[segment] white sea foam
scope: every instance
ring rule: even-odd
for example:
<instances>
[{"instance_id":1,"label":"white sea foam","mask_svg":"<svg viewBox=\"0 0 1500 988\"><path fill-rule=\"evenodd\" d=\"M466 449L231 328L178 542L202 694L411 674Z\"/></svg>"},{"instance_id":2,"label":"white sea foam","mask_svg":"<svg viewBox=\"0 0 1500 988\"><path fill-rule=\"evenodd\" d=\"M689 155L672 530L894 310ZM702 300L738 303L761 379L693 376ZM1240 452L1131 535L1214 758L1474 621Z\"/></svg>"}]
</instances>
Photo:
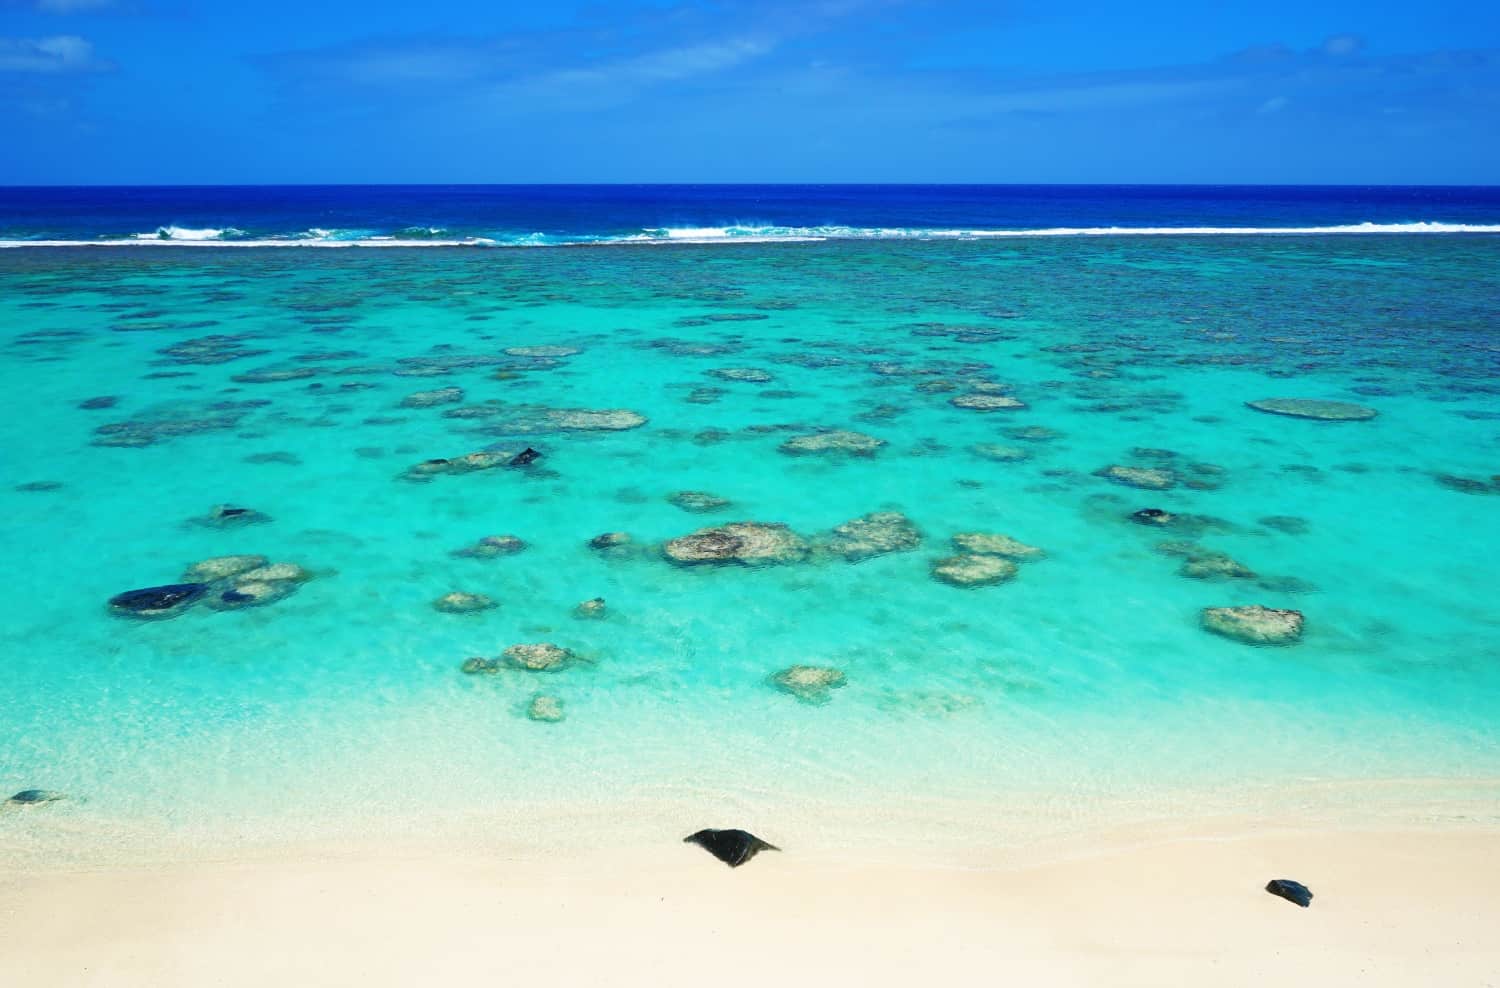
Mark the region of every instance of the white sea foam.
<instances>
[{"instance_id":1,"label":"white sea foam","mask_svg":"<svg viewBox=\"0 0 1500 988\"><path fill-rule=\"evenodd\" d=\"M375 232L367 229L353 229L312 227L304 231L292 235L290 239L303 242L314 241L352 242L376 238ZM256 243L266 240L280 241L289 238L277 237L261 238ZM383 239L395 239L392 237L384 237Z\"/></svg>"},{"instance_id":2,"label":"white sea foam","mask_svg":"<svg viewBox=\"0 0 1500 988\"><path fill-rule=\"evenodd\" d=\"M379 236L339 239L337 233L332 237L324 238L297 235L281 238L251 239L199 239L156 237L144 234L125 239L71 240L0 240L0 249L79 247L156 247L209 248L306 248L389 247L405 249L443 247L508 246L490 238L474 238L435 240L408 240Z\"/></svg>"},{"instance_id":3,"label":"white sea foam","mask_svg":"<svg viewBox=\"0 0 1500 988\"><path fill-rule=\"evenodd\" d=\"M143 241L204 242L221 240L227 237L243 236L245 232L232 227L218 228L187 228L174 225L161 226L155 232L134 234L132 240Z\"/></svg>"},{"instance_id":4,"label":"white sea foam","mask_svg":"<svg viewBox=\"0 0 1500 988\"><path fill-rule=\"evenodd\" d=\"M733 236L743 230L748 230L754 228L730 227L699 227L695 228L667 228L655 232L657 236L664 236L668 239L686 239L701 240L725 238ZM653 231L647 231L649 237Z\"/></svg>"},{"instance_id":5,"label":"white sea foam","mask_svg":"<svg viewBox=\"0 0 1500 988\"><path fill-rule=\"evenodd\" d=\"M1264 236L1500 234L1500 224L1472 224L1422 221L1418 222L1271 227L1173 226L1145 227L1062 227L1027 229L853 227L835 225L798 227L738 224L719 227L678 227L647 229L635 234L588 237L534 233L492 237L438 238L445 231L435 227L410 227L393 234L376 235L370 231L314 228L288 236L250 239L235 227L194 229L169 226L128 238L89 240L0 240L0 248L97 246L298 247L552 247L699 244L801 243L837 240L972 240L1077 237Z\"/></svg>"},{"instance_id":6,"label":"white sea foam","mask_svg":"<svg viewBox=\"0 0 1500 988\"><path fill-rule=\"evenodd\" d=\"M645 231L645 240L710 242L715 240L850 239L967 239L1100 236L1188 236L1454 233L1500 233L1500 224L1462 224L1435 222L1365 223L1342 225L1270 227L1232 227L1210 226L1184 227L1132 227L1128 226L989 229L822 226L793 227L734 225L723 227L667 228Z\"/></svg>"}]
</instances>

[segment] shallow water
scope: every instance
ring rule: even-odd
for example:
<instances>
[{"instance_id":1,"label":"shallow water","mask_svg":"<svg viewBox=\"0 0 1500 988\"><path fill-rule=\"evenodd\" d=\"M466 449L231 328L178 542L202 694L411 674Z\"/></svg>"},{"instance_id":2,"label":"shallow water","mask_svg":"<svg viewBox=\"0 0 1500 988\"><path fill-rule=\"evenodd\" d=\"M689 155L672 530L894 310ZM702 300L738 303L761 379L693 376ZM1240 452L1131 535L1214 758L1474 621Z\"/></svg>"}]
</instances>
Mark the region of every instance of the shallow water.
<instances>
[{"instance_id":1,"label":"shallow water","mask_svg":"<svg viewBox=\"0 0 1500 988\"><path fill-rule=\"evenodd\" d=\"M9 592L0 603L0 786L62 790L69 801L0 814L0 849L15 859L477 827L494 839L588 839L646 827L627 807L713 807L767 822L796 817L813 841L938 842L967 804L1006 807L965 832L999 842L1187 812L1275 811L1492 817L1500 760L1500 638L1492 560L1500 546L1499 238L1368 237L795 244L503 252L12 251L0 253L0 396ZM923 531L922 548L852 563L833 557L768 567L675 567L659 554L664 540L728 520L782 521L809 539L871 511L901 510ZM315 572L291 598L265 607L142 622L109 614L111 594L175 580L197 559L256 552ZM928 567L959 531L1005 533L1046 550L1004 585L959 590L931 579ZM1256 571L1252 579L1189 580L1157 545L1186 537L1129 521L1144 506L1217 518L1197 540ZM1200 608L1252 602L1304 611L1304 640L1289 647L1253 647L1205 633ZM463 659L538 640L570 647L588 660L561 672L464 676ZM544 453L538 464L412 482L402 472L428 458L530 445ZM1243 403L1272 396L1348 400L1379 410L1368 422L1319 422L1262 414ZM871 456L787 456L779 444L824 427L854 429L887 441ZM791 664L836 665L848 680L819 705L777 691L768 677ZM537 409L633 409L649 421L629 431L548 431ZM1108 464L1168 467L1205 489L1135 490L1093 475ZM980 413L949 404L976 384L1004 384L1027 408ZM431 602L454 589L489 594L500 606L473 616L438 613ZM233 529L192 523L223 502L258 509L272 521ZM526 551L488 561L450 553L499 533L522 537ZM679 490L706 490L734 502L718 513L689 514L666 500ZM585 543L603 531L631 532L642 551L608 559ZM536 724L524 712L539 691L564 700L566 721ZM462 403L403 409L408 393L461 386ZM174 352L232 358L204 364L163 351L212 335L239 340ZM577 347L566 358L509 357L506 347ZM771 382L721 380L714 368L761 368ZM1025 451L1014 463L975 455L981 442ZM606 620L577 619L575 604L606 597ZM449 415L491 401L488 418ZM264 368L312 374L264 381Z\"/></svg>"}]
</instances>

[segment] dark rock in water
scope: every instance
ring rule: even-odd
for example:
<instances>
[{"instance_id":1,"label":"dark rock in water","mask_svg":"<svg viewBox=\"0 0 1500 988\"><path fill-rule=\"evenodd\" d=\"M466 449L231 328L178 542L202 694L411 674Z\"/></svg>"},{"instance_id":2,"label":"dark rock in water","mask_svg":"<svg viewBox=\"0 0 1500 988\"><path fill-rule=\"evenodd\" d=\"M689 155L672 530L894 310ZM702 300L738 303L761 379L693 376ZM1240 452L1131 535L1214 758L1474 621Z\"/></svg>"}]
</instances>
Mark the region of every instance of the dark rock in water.
<instances>
[{"instance_id":1,"label":"dark rock in water","mask_svg":"<svg viewBox=\"0 0 1500 988\"><path fill-rule=\"evenodd\" d=\"M583 431L622 431L641 427L647 423L646 417L629 409L596 409L558 408L536 405L509 405L493 401L479 404L452 408L444 413L445 418L467 420L482 420L488 423L486 430L498 435L510 436Z\"/></svg>"},{"instance_id":2,"label":"dark rock in water","mask_svg":"<svg viewBox=\"0 0 1500 988\"><path fill-rule=\"evenodd\" d=\"M1194 579L1211 580L1234 579L1252 579L1257 576L1253 570L1224 553L1215 551L1189 553L1184 560L1179 571L1180 575Z\"/></svg>"},{"instance_id":3,"label":"dark rock in water","mask_svg":"<svg viewBox=\"0 0 1500 988\"><path fill-rule=\"evenodd\" d=\"M243 358L265 355L269 351L247 347L246 341L252 338L247 334L228 335L218 334L187 340L157 351L168 358L168 362L182 365L205 364L220 364Z\"/></svg>"},{"instance_id":4,"label":"dark rock in water","mask_svg":"<svg viewBox=\"0 0 1500 988\"><path fill-rule=\"evenodd\" d=\"M541 344L510 347L504 351L508 356L527 358L548 358L552 359L570 357L583 352L581 348L575 346L551 344Z\"/></svg>"},{"instance_id":5,"label":"dark rock in water","mask_svg":"<svg viewBox=\"0 0 1500 988\"><path fill-rule=\"evenodd\" d=\"M292 453L283 451L271 451L251 454L242 458L244 462L252 464L280 464L292 466L300 466L303 462L300 457Z\"/></svg>"},{"instance_id":6,"label":"dark rock in water","mask_svg":"<svg viewBox=\"0 0 1500 988\"><path fill-rule=\"evenodd\" d=\"M518 453L502 450L483 450L452 458L436 458L427 460L409 467L402 475L404 479L421 482L430 480L438 475L459 475L493 469L510 464L525 452Z\"/></svg>"},{"instance_id":7,"label":"dark rock in water","mask_svg":"<svg viewBox=\"0 0 1500 988\"><path fill-rule=\"evenodd\" d=\"M1256 585L1262 589L1279 593L1303 594L1318 592L1318 586L1310 581L1293 576L1271 576L1259 580Z\"/></svg>"},{"instance_id":8,"label":"dark rock in water","mask_svg":"<svg viewBox=\"0 0 1500 988\"><path fill-rule=\"evenodd\" d=\"M519 644L510 646L503 651L499 661L512 668L530 671L553 671L562 669L573 663L577 657L572 650L548 642Z\"/></svg>"},{"instance_id":9,"label":"dark rock in water","mask_svg":"<svg viewBox=\"0 0 1500 988\"><path fill-rule=\"evenodd\" d=\"M1286 534L1295 535L1305 534L1311 528L1307 519L1296 516L1276 515L1261 517L1258 522L1264 526Z\"/></svg>"},{"instance_id":10,"label":"dark rock in water","mask_svg":"<svg viewBox=\"0 0 1500 988\"><path fill-rule=\"evenodd\" d=\"M426 408L440 405L458 403L464 400L464 393L461 388L454 386L433 390L415 392L402 399L399 406L407 408Z\"/></svg>"},{"instance_id":11,"label":"dark rock in water","mask_svg":"<svg viewBox=\"0 0 1500 988\"><path fill-rule=\"evenodd\" d=\"M1268 892L1285 899L1303 908L1308 908L1313 898L1313 893L1304 885L1296 881L1285 879L1276 879L1269 882L1264 889Z\"/></svg>"},{"instance_id":12,"label":"dark rock in water","mask_svg":"<svg viewBox=\"0 0 1500 988\"><path fill-rule=\"evenodd\" d=\"M575 607L574 614L577 618L590 619L600 619L606 616L606 601L601 596L581 602Z\"/></svg>"},{"instance_id":13,"label":"dark rock in water","mask_svg":"<svg viewBox=\"0 0 1500 988\"><path fill-rule=\"evenodd\" d=\"M919 547L922 541L922 534L911 520L899 512L889 511L871 513L835 526L826 547L853 563L888 553L911 551Z\"/></svg>"},{"instance_id":14,"label":"dark rock in water","mask_svg":"<svg viewBox=\"0 0 1500 988\"><path fill-rule=\"evenodd\" d=\"M561 699L554 696L543 694L538 694L531 699L526 711L526 715L530 720L543 723L558 723L565 719L565 704Z\"/></svg>"},{"instance_id":15,"label":"dark rock in water","mask_svg":"<svg viewBox=\"0 0 1500 988\"><path fill-rule=\"evenodd\" d=\"M710 513L728 508L731 504L730 500L708 492L687 490L674 493L667 498L668 502L681 509L693 513Z\"/></svg>"},{"instance_id":16,"label":"dark rock in water","mask_svg":"<svg viewBox=\"0 0 1500 988\"><path fill-rule=\"evenodd\" d=\"M1269 608L1261 604L1237 607L1204 608L1201 614L1201 622L1205 630L1246 643L1258 645L1286 645L1300 641L1304 625L1304 615L1297 610Z\"/></svg>"},{"instance_id":17,"label":"dark rock in water","mask_svg":"<svg viewBox=\"0 0 1500 988\"><path fill-rule=\"evenodd\" d=\"M868 457L886 445L885 440L849 430L836 429L828 431L793 437L781 444L778 451L790 455L844 455Z\"/></svg>"},{"instance_id":18,"label":"dark rock in water","mask_svg":"<svg viewBox=\"0 0 1500 988\"><path fill-rule=\"evenodd\" d=\"M500 660L484 657L472 657L465 660L461 667L462 672L469 675L482 674L494 674L500 671Z\"/></svg>"},{"instance_id":19,"label":"dark rock in water","mask_svg":"<svg viewBox=\"0 0 1500 988\"><path fill-rule=\"evenodd\" d=\"M790 694L807 703L820 704L828 702L831 698L831 690L845 686L848 679L842 670L824 666L794 665L775 674L770 680L777 689Z\"/></svg>"},{"instance_id":20,"label":"dark rock in water","mask_svg":"<svg viewBox=\"0 0 1500 988\"><path fill-rule=\"evenodd\" d=\"M265 582L270 583L289 582L295 584L301 583L311 579L311 574L297 563L277 562L267 564L239 574L237 579L242 582Z\"/></svg>"},{"instance_id":21,"label":"dark rock in water","mask_svg":"<svg viewBox=\"0 0 1500 988\"><path fill-rule=\"evenodd\" d=\"M631 536L622 532L608 532L594 537L588 541L589 548L598 551L606 551L623 549L631 545L633 541Z\"/></svg>"},{"instance_id":22,"label":"dark rock in water","mask_svg":"<svg viewBox=\"0 0 1500 988\"><path fill-rule=\"evenodd\" d=\"M433 602L433 607L440 612L452 614L471 614L495 608L499 605L491 598L485 594L459 591L455 591L444 595Z\"/></svg>"},{"instance_id":23,"label":"dark rock in water","mask_svg":"<svg viewBox=\"0 0 1500 988\"><path fill-rule=\"evenodd\" d=\"M738 867L751 859L762 850L781 850L767 842L745 831L737 829L720 830L716 829L703 829L685 838L683 842L697 844L731 867Z\"/></svg>"},{"instance_id":24,"label":"dark rock in water","mask_svg":"<svg viewBox=\"0 0 1500 988\"><path fill-rule=\"evenodd\" d=\"M1314 399L1272 398L1246 402L1247 406L1255 410L1283 416L1324 421L1363 421L1375 418L1378 413L1373 409L1350 403Z\"/></svg>"},{"instance_id":25,"label":"dark rock in water","mask_svg":"<svg viewBox=\"0 0 1500 988\"><path fill-rule=\"evenodd\" d=\"M1447 474L1435 474L1434 478L1441 485L1457 492L1469 494L1500 494L1500 482L1493 478L1488 482L1482 480Z\"/></svg>"},{"instance_id":26,"label":"dark rock in water","mask_svg":"<svg viewBox=\"0 0 1500 988\"><path fill-rule=\"evenodd\" d=\"M988 586L1008 581L1018 573L1018 565L1011 560L995 555L959 554L934 561L930 568L933 579L958 587Z\"/></svg>"},{"instance_id":27,"label":"dark rock in water","mask_svg":"<svg viewBox=\"0 0 1500 988\"><path fill-rule=\"evenodd\" d=\"M408 468L407 476L414 477L425 477L442 473L452 472L456 462L447 458L432 458Z\"/></svg>"},{"instance_id":28,"label":"dark rock in water","mask_svg":"<svg viewBox=\"0 0 1500 988\"><path fill-rule=\"evenodd\" d=\"M526 548L526 542L513 535L485 536L471 546L456 550L451 554L457 557L483 559L490 559L513 554L522 551Z\"/></svg>"},{"instance_id":29,"label":"dark rock in water","mask_svg":"<svg viewBox=\"0 0 1500 988\"><path fill-rule=\"evenodd\" d=\"M782 523L737 522L717 527L701 529L691 534L670 540L663 547L663 553L669 560L680 565L735 563L750 566L804 561L809 553L808 543Z\"/></svg>"},{"instance_id":30,"label":"dark rock in water","mask_svg":"<svg viewBox=\"0 0 1500 988\"><path fill-rule=\"evenodd\" d=\"M1024 543L1008 535L1000 534L967 532L956 534L952 539L953 545L959 552L972 555L997 556L1019 561L1039 558L1046 554L1042 549Z\"/></svg>"},{"instance_id":31,"label":"dark rock in water","mask_svg":"<svg viewBox=\"0 0 1500 988\"><path fill-rule=\"evenodd\" d=\"M119 398L116 396L100 396L87 399L79 403L77 407L83 410L94 410L107 409L112 407L118 403Z\"/></svg>"},{"instance_id":32,"label":"dark rock in water","mask_svg":"<svg viewBox=\"0 0 1500 988\"><path fill-rule=\"evenodd\" d=\"M202 597L209 587L203 583L182 583L127 591L110 598L108 603L112 612L120 615L145 618L158 618L175 616Z\"/></svg>"},{"instance_id":33,"label":"dark rock in water","mask_svg":"<svg viewBox=\"0 0 1500 988\"><path fill-rule=\"evenodd\" d=\"M528 447L510 459L507 465L513 467L521 467L526 466L534 462L541 457L542 454L534 448Z\"/></svg>"},{"instance_id":34,"label":"dark rock in water","mask_svg":"<svg viewBox=\"0 0 1500 988\"><path fill-rule=\"evenodd\" d=\"M1043 426L1025 426L1006 430L1004 435L1015 440L1029 442L1049 442L1061 437L1061 433L1051 428Z\"/></svg>"},{"instance_id":35,"label":"dark rock in water","mask_svg":"<svg viewBox=\"0 0 1500 988\"><path fill-rule=\"evenodd\" d=\"M692 390L685 401L696 404L713 404L723 397L727 392L723 388L713 387L700 387Z\"/></svg>"},{"instance_id":36,"label":"dark rock in water","mask_svg":"<svg viewBox=\"0 0 1500 988\"><path fill-rule=\"evenodd\" d=\"M270 367L262 368L235 375L231 379L237 383L272 383L303 379L314 376L317 372L316 368L302 366L300 367Z\"/></svg>"},{"instance_id":37,"label":"dark rock in water","mask_svg":"<svg viewBox=\"0 0 1500 988\"><path fill-rule=\"evenodd\" d=\"M189 435L237 428L245 416L253 410L265 406L260 400L170 402L143 410L135 418L122 422L106 423L95 428L93 445L138 448Z\"/></svg>"},{"instance_id":38,"label":"dark rock in water","mask_svg":"<svg viewBox=\"0 0 1500 988\"><path fill-rule=\"evenodd\" d=\"M1155 551L1169 556L1190 557L1201 552L1201 546L1194 541L1179 540L1159 543L1155 546Z\"/></svg>"},{"instance_id":39,"label":"dark rock in water","mask_svg":"<svg viewBox=\"0 0 1500 988\"><path fill-rule=\"evenodd\" d=\"M949 400L954 407L979 411L1011 410L1027 408L1025 403L1013 397L993 394L976 393L959 395Z\"/></svg>"},{"instance_id":40,"label":"dark rock in water","mask_svg":"<svg viewBox=\"0 0 1500 988\"><path fill-rule=\"evenodd\" d=\"M1028 451L1018 447L989 443L980 443L969 447L970 452L984 459L997 462L1010 463L1024 461L1031 458L1032 454Z\"/></svg>"},{"instance_id":41,"label":"dark rock in water","mask_svg":"<svg viewBox=\"0 0 1500 988\"><path fill-rule=\"evenodd\" d=\"M1237 531L1237 527L1229 521L1213 516L1184 513L1175 513L1163 509L1147 508L1135 512L1128 516L1134 522L1144 526L1165 529L1185 537L1194 538L1210 532L1231 533Z\"/></svg>"},{"instance_id":42,"label":"dark rock in water","mask_svg":"<svg viewBox=\"0 0 1500 988\"><path fill-rule=\"evenodd\" d=\"M213 610L223 611L267 605L278 602L296 592L298 582L292 579L270 580L255 580L240 578L234 585L208 598L205 603ZM277 564L278 567L288 564Z\"/></svg>"},{"instance_id":43,"label":"dark rock in water","mask_svg":"<svg viewBox=\"0 0 1500 988\"><path fill-rule=\"evenodd\" d=\"M904 414L908 410L906 406L888 403L881 403L856 416L856 420L868 422L882 422L896 418ZM780 392L762 392L761 397L767 398L779 395ZM795 393L787 392L787 397L795 397Z\"/></svg>"},{"instance_id":44,"label":"dark rock in water","mask_svg":"<svg viewBox=\"0 0 1500 988\"><path fill-rule=\"evenodd\" d=\"M266 556L251 554L240 554L208 558L196 563L186 569L182 578L184 583L208 583L233 579L269 564L270 560Z\"/></svg>"},{"instance_id":45,"label":"dark rock in water","mask_svg":"<svg viewBox=\"0 0 1500 988\"><path fill-rule=\"evenodd\" d=\"M207 516L193 519L195 523L211 527L221 527L225 528L267 523L272 521L271 517L257 510L226 504L213 506Z\"/></svg>"},{"instance_id":46,"label":"dark rock in water","mask_svg":"<svg viewBox=\"0 0 1500 988\"><path fill-rule=\"evenodd\" d=\"M709 370L706 374L723 380L754 383L770 383L773 379L773 375L763 370L755 368L736 368L717 368Z\"/></svg>"},{"instance_id":47,"label":"dark rock in water","mask_svg":"<svg viewBox=\"0 0 1500 988\"><path fill-rule=\"evenodd\" d=\"M1120 465L1111 465L1095 471L1094 475L1122 485L1148 490L1160 491L1169 489L1177 484L1177 477L1173 471L1161 468L1145 468Z\"/></svg>"},{"instance_id":48,"label":"dark rock in water","mask_svg":"<svg viewBox=\"0 0 1500 988\"><path fill-rule=\"evenodd\" d=\"M35 805L58 801L66 798L64 794L59 792L37 789L29 789L16 793L6 802L17 805Z\"/></svg>"}]
</instances>

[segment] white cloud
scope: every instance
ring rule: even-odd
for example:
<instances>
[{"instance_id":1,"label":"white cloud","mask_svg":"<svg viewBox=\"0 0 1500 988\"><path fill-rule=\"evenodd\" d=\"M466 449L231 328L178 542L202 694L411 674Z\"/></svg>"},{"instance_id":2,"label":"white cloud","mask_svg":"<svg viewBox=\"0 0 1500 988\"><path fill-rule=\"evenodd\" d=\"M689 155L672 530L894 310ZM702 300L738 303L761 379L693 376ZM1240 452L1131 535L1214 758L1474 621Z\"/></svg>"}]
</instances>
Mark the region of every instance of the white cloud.
<instances>
[{"instance_id":1,"label":"white cloud","mask_svg":"<svg viewBox=\"0 0 1500 988\"><path fill-rule=\"evenodd\" d=\"M725 42L707 43L652 52L586 69L561 71L545 77L553 81L592 82L611 85L644 82L672 81L725 70L771 51L771 45L751 39L739 39Z\"/></svg>"},{"instance_id":2,"label":"white cloud","mask_svg":"<svg viewBox=\"0 0 1500 988\"><path fill-rule=\"evenodd\" d=\"M600 108L627 102L644 88L726 71L769 54L776 48L771 40L752 38L740 38L663 49L583 68L562 70L516 79L498 86L491 92L491 98L526 105L574 109Z\"/></svg>"},{"instance_id":3,"label":"white cloud","mask_svg":"<svg viewBox=\"0 0 1500 988\"><path fill-rule=\"evenodd\" d=\"M94 58L92 44L83 38L72 35L59 35L34 39L18 38L14 39L0 38L0 72L39 73L61 73L91 71L109 67Z\"/></svg>"},{"instance_id":4,"label":"white cloud","mask_svg":"<svg viewBox=\"0 0 1500 988\"><path fill-rule=\"evenodd\" d=\"M1229 88L1231 84L1223 80L1206 79L1166 80L1147 80L1112 79L1104 81L1025 88L974 99L974 109L979 112L996 113L1055 113L1089 111L1104 111L1157 104L1184 102L1209 96Z\"/></svg>"}]
</instances>

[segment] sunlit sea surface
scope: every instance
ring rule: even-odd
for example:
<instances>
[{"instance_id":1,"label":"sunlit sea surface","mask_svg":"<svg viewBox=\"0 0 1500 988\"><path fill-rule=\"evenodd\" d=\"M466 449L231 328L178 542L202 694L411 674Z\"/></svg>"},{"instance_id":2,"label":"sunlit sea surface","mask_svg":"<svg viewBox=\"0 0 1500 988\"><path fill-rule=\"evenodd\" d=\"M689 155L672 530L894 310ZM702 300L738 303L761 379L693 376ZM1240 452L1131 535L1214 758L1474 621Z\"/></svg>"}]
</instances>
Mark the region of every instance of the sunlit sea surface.
<instances>
[{"instance_id":1,"label":"sunlit sea surface","mask_svg":"<svg viewBox=\"0 0 1500 988\"><path fill-rule=\"evenodd\" d=\"M257 251L45 249L0 251L0 490L9 591L0 596L0 788L58 790L65 801L0 809L0 856L21 864L212 852L291 841L456 835L518 849L671 840L701 826L748 826L784 842L857 854L900 846L942 858L1110 825L1243 813L1298 822L1496 821L1500 774L1500 237L1374 235L653 246L520 251ZM243 552L303 566L313 577L276 603L145 621L109 613L113 594L176 581L199 559ZM665 540L739 520L785 524L809 543L807 559L772 565L674 565L661 552ZM961 532L1005 534L1044 551L1006 583L961 589L932 578ZM1279 647L1247 645L1203 630L1201 608L1255 603L1305 614L1303 640ZM871 512L902 512L921 533L920 545L851 562L827 546L833 527ZM574 651L567 669L464 674L464 660L542 641ZM1245 402L1274 397L1338 399L1378 411L1369 421L1327 422L1263 414ZM542 456L529 466L411 475L423 460L532 447ZM791 455L782 443L835 428L883 440L873 451ZM798 697L772 679L795 664L839 669L845 685ZM1254 576L1184 577L1182 553L1224 553ZM1139 490L1095 474L1112 464L1163 470L1171 489ZM488 595L498 606L471 615L439 612L433 602L453 590ZM495 534L520 537L524 551L483 559L453 554ZM1025 407L983 411L951 403L968 394L1013 396ZM681 490L715 494L729 505L693 513L668 500ZM1193 517L1173 530L1131 520L1144 507ZM561 700L561 723L527 716L538 694ZM460 388L448 403L404 408L408 394ZM214 524L216 504L252 509L266 518ZM588 542L603 532L628 532L631 546L602 552ZM578 617L579 602L603 597L604 617Z\"/></svg>"}]
</instances>

